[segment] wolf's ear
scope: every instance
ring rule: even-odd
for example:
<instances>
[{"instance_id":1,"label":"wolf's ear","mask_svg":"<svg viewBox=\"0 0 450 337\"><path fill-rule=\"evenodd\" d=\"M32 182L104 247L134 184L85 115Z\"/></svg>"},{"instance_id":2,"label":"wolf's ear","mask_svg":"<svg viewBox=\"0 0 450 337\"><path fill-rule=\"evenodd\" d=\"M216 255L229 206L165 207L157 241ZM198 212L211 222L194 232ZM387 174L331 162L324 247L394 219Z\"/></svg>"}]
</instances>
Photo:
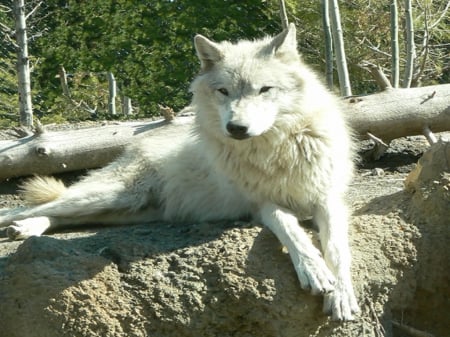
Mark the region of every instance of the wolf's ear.
<instances>
[{"instance_id":1,"label":"wolf's ear","mask_svg":"<svg viewBox=\"0 0 450 337\"><path fill-rule=\"evenodd\" d=\"M296 29L294 24L291 23L288 28L272 39L269 45L269 49L272 54L287 61L296 61L299 59L299 55L297 49Z\"/></svg>"},{"instance_id":2,"label":"wolf's ear","mask_svg":"<svg viewBox=\"0 0 450 337\"><path fill-rule=\"evenodd\" d=\"M194 39L195 49L196 47L197 54L201 62L202 70L207 70L211 68L214 64L220 61L224 57L218 44L208 39L201 35L196 35Z\"/></svg>"}]
</instances>

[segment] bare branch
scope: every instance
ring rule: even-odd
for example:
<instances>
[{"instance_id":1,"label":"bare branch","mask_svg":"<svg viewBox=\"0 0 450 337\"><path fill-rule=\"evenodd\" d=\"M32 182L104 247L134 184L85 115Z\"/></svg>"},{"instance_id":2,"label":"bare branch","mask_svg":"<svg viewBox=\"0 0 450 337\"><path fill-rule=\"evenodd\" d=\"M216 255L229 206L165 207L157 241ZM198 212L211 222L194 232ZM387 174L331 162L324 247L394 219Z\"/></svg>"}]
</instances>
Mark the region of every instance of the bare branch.
<instances>
[{"instance_id":1,"label":"bare branch","mask_svg":"<svg viewBox=\"0 0 450 337\"><path fill-rule=\"evenodd\" d=\"M425 127L424 125L423 131L424 135L427 139L430 145L437 143L437 139L436 137L427 125Z\"/></svg>"},{"instance_id":2,"label":"bare branch","mask_svg":"<svg viewBox=\"0 0 450 337\"><path fill-rule=\"evenodd\" d=\"M420 66L417 72L414 76L413 80L416 85L419 82L421 77L424 72L428 56L429 50L429 42L430 38L428 22L429 7L428 4L425 4L424 13L424 33L422 45L422 52L420 53L420 57L422 58Z\"/></svg>"},{"instance_id":3,"label":"bare branch","mask_svg":"<svg viewBox=\"0 0 450 337\"><path fill-rule=\"evenodd\" d=\"M60 65L59 70L59 76L61 85L63 92L64 95L68 98L72 97L71 96L70 91L68 85L67 79L67 75L64 67L62 66L64 65Z\"/></svg>"},{"instance_id":4,"label":"bare branch","mask_svg":"<svg viewBox=\"0 0 450 337\"><path fill-rule=\"evenodd\" d=\"M430 24L429 28L430 30L436 27L443 18L446 17L447 11L449 10L450 6L450 1L447 1L447 3L443 11L440 16L434 23Z\"/></svg>"},{"instance_id":5,"label":"bare branch","mask_svg":"<svg viewBox=\"0 0 450 337\"><path fill-rule=\"evenodd\" d=\"M40 2L26 15L25 20L28 20L30 16L31 17L33 15L42 4L43 3L42 1Z\"/></svg>"},{"instance_id":6,"label":"bare branch","mask_svg":"<svg viewBox=\"0 0 450 337\"><path fill-rule=\"evenodd\" d=\"M13 30L4 24L0 22L0 28L7 34L12 34L12 35L14 34L14 30Z\"/></svg>"},{"instance_id":7,"label":"bare branch","mask_svg":"<svg viewBox=\"0 0 450 337\"><path fill-rule=\"evenodd\" d=\"M374 147L370 150L366 156L370 157L370 159L375 160L379 160L384 154L389 147L389 145L382 140L382 139L375 136L369 132L367 132L367 136L374 142Z\"/></svg>"},{"instance_id":8,"label":"bare branch","mask_svg":"<svg viewBox=\"0 0 450 337\"><path fill-rule=\"evenodd\" d=\"M38 120L36 120L35 123L34 127L35 131L34 133L37 135L41 135L45 133L46 131L46 130L43 124Z\"/></svg>"},{"instance_id":9,"label":"bare branch","mask_svg":"<svg viewBox=\"0 0 450 337\"><path fill-rule=\"evenodd\" d=\"M389 80L384 73L380 66L377 65L367 61L364 61L359 64L360 67L369 71L381 89L384 90L388 88L392 88L391 84Z\"/></svg>"}]
</instances>

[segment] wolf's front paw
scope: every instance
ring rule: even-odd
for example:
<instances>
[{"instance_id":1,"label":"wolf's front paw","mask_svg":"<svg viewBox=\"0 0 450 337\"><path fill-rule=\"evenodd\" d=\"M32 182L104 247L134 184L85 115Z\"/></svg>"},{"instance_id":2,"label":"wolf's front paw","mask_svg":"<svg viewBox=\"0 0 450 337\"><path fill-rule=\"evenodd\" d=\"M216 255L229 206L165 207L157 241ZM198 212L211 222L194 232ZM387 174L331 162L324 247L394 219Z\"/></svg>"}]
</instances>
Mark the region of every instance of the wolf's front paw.
<instances>
[{"instance_id":1,"label":"wolf's front paw","mask_svg":"<svg viewBox=\"0 0 450 337\"><path fill-rule=\"evenodd\" d=\"M47 230L50 226L50 219L47 217L35 217L33 218L26 218L28 219L14 221L13 224L7 227L7 233L8 237L12 240L18 240L25 239L31 236L39 236Z\"/></svg>"},{"instance_id":2,"label":"wolf's front paw","mask_svg":"<svg viewBox=\"0 0 450 337\"><path fill-rule=\"evenodd\" d=\"M319 256L312 258L300 258L298 263L295 264L295 268L300 282L303 289L311 289L312 294L330 293L334 290L335 277L326 265L325 261Z\"/></svg>"},{"instance_id":3,"label":"wolf's front paw","mask_svg":"<svg viewBox=\"0 0 450 337\"><path fill-rule=\"evenodd\" d=\"M335 290L329 293L325 294L324 299L324 305L323 310L326 314L331 315L333 320L346 321L354 320L353 314L357 314L360 311L351 283L347 282L338 281L335 287Z\"/></svg>"}]
</instances>

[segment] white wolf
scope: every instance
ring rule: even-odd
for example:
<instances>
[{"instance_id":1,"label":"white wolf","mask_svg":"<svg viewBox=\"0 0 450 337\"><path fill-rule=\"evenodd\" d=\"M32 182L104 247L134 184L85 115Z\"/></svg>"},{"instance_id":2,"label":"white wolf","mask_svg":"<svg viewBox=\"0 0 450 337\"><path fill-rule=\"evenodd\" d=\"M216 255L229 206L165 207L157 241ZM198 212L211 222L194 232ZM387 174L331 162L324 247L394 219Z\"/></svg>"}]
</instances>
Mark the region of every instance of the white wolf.
<instances>
[{"instance_id":1,"label":"white wolf","mask_svg":"<svg viewBox=\"0 0 450 337\"><path fill-rule=\"evenodd\" d=\"M154 221L209 221L223 219L235 219L251 215L270 229L288 250L302 287L311 289L313 294L323 293L325 298L324 311L337 320L351 320L359 310L352 286L350 270L351 259L348 240L348 216L343 196L352 173L352 149L348 128L339 110L337 101L323 86L310 69L303 64L297 51L295 26L291 27L273 38L267 37L260 40L215 43L200 35L195 36L195 47L201 63L201 71L191 85L193 96L192 105L197 112L195 125L190 133L154 138L128 148L120 158L106 167L91 173L79 182L66 189L60 182L52 178L35 178L24 185L24 197L35 206L0 211L0 223L9 227L8 232L11 238L25 238L67 224L87 224L91 223L126 224ZM311 216L319 231L323 257L297 221Z\"/></svg>"}]
</instances>

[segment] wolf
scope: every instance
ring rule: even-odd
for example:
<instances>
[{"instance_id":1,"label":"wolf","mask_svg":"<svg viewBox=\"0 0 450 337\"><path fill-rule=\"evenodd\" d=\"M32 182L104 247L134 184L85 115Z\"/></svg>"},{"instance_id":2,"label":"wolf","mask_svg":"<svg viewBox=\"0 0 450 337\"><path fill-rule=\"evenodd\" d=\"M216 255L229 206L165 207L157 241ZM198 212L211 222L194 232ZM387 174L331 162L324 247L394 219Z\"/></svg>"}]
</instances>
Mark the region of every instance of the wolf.
<instances>
[{"instance_id":1,"label":"wolf","mask_svg":"<svg viewBox=\"0 0 450 337\"><path fill-rule=\"evenodd\" d=\"M128 147L119 158L104 168L92 172L68 188L52 177L36 177L23 184L24 196L29 205L21 208L0 210L0 224L8 227L8 235L14 239L21 239L66 225L83 224L129 224L158 221L197 222L251 217L269 228L287 249L302 288L324 295L324 311L336 320L352 320L359 310L351 279L351 257L348 239L348 211L343 198L352 175L353 167L352 137L337 100L325 87L311 69L304 64L298 52L295 26L291 25L279 35L251 41L214 42L201 35L195 36L194 43L202 68L191 84L192 106L196 112L195 121L190 132L153 137ZM322 252L317 248L299 222L310 217L318 230Z\"/></svg>"}]
</instances>

